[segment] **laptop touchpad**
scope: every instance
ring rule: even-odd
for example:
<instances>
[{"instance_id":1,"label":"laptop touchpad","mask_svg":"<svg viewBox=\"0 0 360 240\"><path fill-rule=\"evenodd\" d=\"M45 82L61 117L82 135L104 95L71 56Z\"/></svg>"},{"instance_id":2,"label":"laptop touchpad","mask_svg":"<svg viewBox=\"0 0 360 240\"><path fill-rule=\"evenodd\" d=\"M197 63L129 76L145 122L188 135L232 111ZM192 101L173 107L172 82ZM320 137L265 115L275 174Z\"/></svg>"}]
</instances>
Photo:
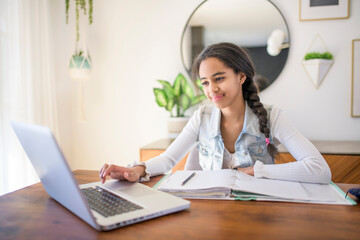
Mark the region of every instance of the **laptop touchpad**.
<instances>
[{"instance_id":1,"label":"laptop touchpad","mask_svg":"<svg viewBox=\"0 0 360 240\"><path fill-rule=\"evenodd\" d=\"M136 197L142 197L154 194L155 192L151 189L146 188L138 185L133 185L133 186L125 188L120 188L116 189L116 191L122 194L125 194L129 196Z\"/></svg>"}]
</instances>

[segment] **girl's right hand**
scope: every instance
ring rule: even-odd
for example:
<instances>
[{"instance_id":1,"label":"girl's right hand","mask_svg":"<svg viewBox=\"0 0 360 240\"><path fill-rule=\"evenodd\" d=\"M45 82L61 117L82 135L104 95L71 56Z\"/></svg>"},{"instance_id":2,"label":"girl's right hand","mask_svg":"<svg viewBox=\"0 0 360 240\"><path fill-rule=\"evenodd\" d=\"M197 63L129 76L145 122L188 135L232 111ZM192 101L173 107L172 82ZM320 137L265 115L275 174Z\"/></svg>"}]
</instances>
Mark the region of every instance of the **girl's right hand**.
<instances>
[{"instance_id":1,"label":"girl's right hand","mask_svg":"<svg viewBox=\"0 0 360 240\"><path fill-rule=\"evenodd\" d=\"M106 177L109 176L113 179L124 180L131 182L135 182L139 180L140 178L141 177L145 175L145 167L143 166L139 166L132 168L128 168L115 165L111 164L112 165L104 164L102 168L101 168L99 172L99 176L101 180L102 184L106 182Z\"/></svg>"}]
</instances>

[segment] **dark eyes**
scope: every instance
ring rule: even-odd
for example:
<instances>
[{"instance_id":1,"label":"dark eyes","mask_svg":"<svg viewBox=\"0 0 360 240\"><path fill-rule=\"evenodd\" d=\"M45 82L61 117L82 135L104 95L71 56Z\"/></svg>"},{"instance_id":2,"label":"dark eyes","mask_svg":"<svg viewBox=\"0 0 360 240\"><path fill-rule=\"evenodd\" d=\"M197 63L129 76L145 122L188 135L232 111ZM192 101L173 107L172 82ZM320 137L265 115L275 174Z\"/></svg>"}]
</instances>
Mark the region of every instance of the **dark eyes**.
<instances>
[{"instance_id":1,"label":"dark eyes","mask_svg":"<svg viewBox=\"0 0 360 240\"><path fill-rule=\"evenodd\" d=\"M225 77L217 77L217 79L216 77L214 81L216 82L219 82L223 80ZM208 81L204 81L200 84L202 84L202 86L208 86L209 84L209 82Z\"/></svg>"}]
</instances>

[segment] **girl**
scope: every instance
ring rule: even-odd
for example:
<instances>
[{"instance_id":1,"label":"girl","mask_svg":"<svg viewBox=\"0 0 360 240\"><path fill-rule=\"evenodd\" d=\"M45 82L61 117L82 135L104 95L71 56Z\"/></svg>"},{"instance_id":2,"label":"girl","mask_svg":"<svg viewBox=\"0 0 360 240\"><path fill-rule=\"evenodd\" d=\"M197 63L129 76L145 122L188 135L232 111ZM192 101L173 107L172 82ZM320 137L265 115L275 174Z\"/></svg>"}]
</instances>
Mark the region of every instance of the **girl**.
<instances>
[{"instance_id":1,"label":"girl","mask_svg":"<svg viewBox=\"0 0 360 240\"><path fill-rule=\"evenodd\" d=\"M331 178L331 172L326 162L316 148L288 122L280 110L272 106L264 106L260 101L257 90L253 80L254 74L254 66L248 54L241 48L231 43L218 43L205 48L195 60L192 68L195 76L200 78L207 98L212 102L213 106L203 106L195 112L181 133L163 154L148 161L134 164L129 168L105 164L100 171L100 177L104 184L107 176L116 179L131 181L148 180L150 176L162 174L170 170L174 166L192 149L185 168L190 169L216 170L226 168L235 168L257 178L264 178L303 182L322 183L328 183ZM277 152L276 146L282 143L297 161L292 163L274 164L274 159Z\"/></svg>"}]
</instances>

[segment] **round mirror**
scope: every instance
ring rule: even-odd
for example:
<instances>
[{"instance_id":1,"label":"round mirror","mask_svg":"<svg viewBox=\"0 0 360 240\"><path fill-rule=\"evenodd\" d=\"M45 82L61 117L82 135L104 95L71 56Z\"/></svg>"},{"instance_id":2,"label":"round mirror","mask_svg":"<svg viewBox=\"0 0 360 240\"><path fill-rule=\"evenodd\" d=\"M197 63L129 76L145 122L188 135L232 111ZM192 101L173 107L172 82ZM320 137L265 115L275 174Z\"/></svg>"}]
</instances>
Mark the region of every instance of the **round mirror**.
<instances>
[{"instance_id":1,"label":"round mirror","mask_svg":"<svg viewBox=\"0 0 360 240\"><path fill-rule=\"evenodd\" d=\"M267 0L206 0L197 7L190 17L183 31L181 42L181 53L184 66L190 74L192 61L201 51L205 47L212 44L222 42L231 42L247 49L254 63L256 70L256 74L254 80L257 84L260 91L269 86L278 76L281 72L286 62L288 54L290 41L289 33L287 25L281 13L274 4Z\"/></svg>"}]
</instances>

